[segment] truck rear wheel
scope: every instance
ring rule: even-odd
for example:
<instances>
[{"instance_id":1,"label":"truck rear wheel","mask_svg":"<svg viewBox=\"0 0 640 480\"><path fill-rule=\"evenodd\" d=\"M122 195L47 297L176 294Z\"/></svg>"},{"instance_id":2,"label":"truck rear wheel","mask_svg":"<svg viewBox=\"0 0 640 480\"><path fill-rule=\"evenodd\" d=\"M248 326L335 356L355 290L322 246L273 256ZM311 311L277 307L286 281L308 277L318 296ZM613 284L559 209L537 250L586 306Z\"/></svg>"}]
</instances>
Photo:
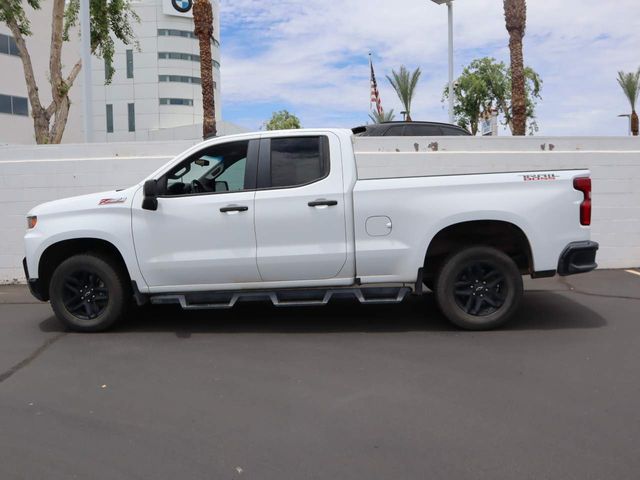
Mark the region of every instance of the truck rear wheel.
<instances>
[{"instance_id":1,"label":"truck rear wheel","mask_svg":"<svg viewBox=\"0 0 640 480\"><path fill-rule=\"evenodd\" d=\"M522 277L516 264L509 256L494 248L478 246L465 249L454 254L445 261L436 279L435 292L436 301L441 311L451 322L464 329L473 330L487 330L499 327L509 320L518 309L523 293Z\"/></svg>"},{"instance_id":2,"label":"truck rear wheel","mask_svg":"<svg viewBox=\"0 0 640 480\"><path fill-rule=\"evenodd\" d=\"M81 332L94 332L103 331L107 329L124 316L126 308L129 303L127 294L128 290L125 276L120 268L115 267L103 257L89 254L82 254L68 258L57 267L52 276L50 284L50 301L55 314L70 330Z\"/></svg>"}]
</instances>

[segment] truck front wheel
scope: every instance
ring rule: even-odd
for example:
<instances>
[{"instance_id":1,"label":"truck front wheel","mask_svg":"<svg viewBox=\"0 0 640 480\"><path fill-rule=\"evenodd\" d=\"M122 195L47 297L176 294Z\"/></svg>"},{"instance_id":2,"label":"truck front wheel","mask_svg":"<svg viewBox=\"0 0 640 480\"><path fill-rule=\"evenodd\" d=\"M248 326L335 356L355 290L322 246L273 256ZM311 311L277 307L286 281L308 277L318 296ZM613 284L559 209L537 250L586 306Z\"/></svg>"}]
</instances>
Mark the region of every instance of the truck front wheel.
<instances>
[{"instance_id":1,"label":"truck front wheel","mask_svg":"<svg viewBox=\"0 0 640 480\"><path fill-rule=\"evenodd\" d=\"M55 314L70 330L82 332L96 332L105 330L113 325L117 321L124 316L126 307L128 303L126 278L120 268L115 267L105 257L88 254L80 254L69 258L62 262L55 270L51 278L50 287L50 301Z\"/></svg>"},{"instance_id":2,"label":"truck front wheel","mask_svg":"<svg viewBox=\"0 0 640 480\"><path fill-rule=\"evenodd\" d=\"M499 327L511 318L517 310L523 294L522 278L516 263L508 256L495 248L478 246L465 249L454 254L445 261L436 279L435 292L436 301L443 314L452 322L462 328L470 330L487 330Z\"/></svg>"}]
</instances>

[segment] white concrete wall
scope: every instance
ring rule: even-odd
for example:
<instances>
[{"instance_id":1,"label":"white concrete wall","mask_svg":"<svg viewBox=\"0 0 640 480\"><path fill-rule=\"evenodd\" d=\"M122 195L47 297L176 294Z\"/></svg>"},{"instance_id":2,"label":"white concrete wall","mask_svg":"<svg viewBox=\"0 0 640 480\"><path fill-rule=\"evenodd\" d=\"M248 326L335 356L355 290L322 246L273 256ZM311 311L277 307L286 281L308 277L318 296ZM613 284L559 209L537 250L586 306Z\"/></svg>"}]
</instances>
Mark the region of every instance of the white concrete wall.
<instances>
[{"instance_id":1,"label":"white concrete wall","mask_svg":"<svg viewBox=\"0 0 640 480\"><path fill-rule=\"evenodd\" d=\"M124 187L134 184L179 153L193 145L196 141L171 141L167 142L138 142L111 144L0 147L0 274L0 283L23 281L21 262L23 255L22 237L25 230L25 215L34 205L55 199ZM488 165L495 160L495 155L510 154L515 162L524 151L533 158L541 170L560 168L569 154L580 163L575 166L591 168L594 188L593 239L601 243L598 261L602 268L640 267L640 139L543 139L538 137L534 139L503 139L480 138L457 140L440 138L438 151L458 155L483 157ZM414 142L406 139L395 139L395 148L407 152L415 149ZM358 140L356 144L358 151L376 151L386 147ZM556 146L552 152L547 149L550 143Z\"/></svg>"}]
</instances>

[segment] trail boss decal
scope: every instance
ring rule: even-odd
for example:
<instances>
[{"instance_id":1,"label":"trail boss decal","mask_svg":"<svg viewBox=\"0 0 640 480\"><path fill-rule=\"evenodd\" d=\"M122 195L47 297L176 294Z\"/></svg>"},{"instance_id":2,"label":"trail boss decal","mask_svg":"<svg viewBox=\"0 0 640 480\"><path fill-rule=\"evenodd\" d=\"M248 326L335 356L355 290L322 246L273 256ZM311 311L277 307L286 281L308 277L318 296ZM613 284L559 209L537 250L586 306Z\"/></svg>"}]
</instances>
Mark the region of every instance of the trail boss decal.
<instances>
[{"instance_id":1,"label":"trail boss decal","mask_svg":"<svg viewBox=\"0 0 640 480\"><path fill-rule=\"evenodd\" d=\"M525 174L527 175L523 175L523 179L525 182L532 181L540 181L557 180L558 178L559 177L555 174Z\"/></svg>"},{"instance_id":2,"label":"trail boss decal","mask_svg":"<svg viewBox=\"0 0 640 480\"><path fill-rule=\"evenodd\" d=\"M119 198L109 198L101 199L99 202L99 206L106 205L123 203L126 201L126 197L121 197Z\"/></svg>"}]
</instances>

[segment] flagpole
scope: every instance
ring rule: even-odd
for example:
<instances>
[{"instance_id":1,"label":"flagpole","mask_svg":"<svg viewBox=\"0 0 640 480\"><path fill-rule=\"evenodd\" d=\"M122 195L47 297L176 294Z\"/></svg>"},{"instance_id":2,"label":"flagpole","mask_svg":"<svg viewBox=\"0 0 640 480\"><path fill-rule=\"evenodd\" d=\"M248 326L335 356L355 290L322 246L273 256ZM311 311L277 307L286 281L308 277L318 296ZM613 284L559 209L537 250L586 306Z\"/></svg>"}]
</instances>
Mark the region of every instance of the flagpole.
<instances>
[{"instance_id":1,"label":"flagpole","mask_svg":"<svg viewBox=\"0 0 640 480\"><path fill-rule=\"evenodd\" d=\"M370 73L372 69L373 68L372 63L372 54L370 51L368 55L369 55ZM369 98L368 109L370 113L372 111L371 104L371 95L369 95Z\"/></svg>"}]
</instances>

